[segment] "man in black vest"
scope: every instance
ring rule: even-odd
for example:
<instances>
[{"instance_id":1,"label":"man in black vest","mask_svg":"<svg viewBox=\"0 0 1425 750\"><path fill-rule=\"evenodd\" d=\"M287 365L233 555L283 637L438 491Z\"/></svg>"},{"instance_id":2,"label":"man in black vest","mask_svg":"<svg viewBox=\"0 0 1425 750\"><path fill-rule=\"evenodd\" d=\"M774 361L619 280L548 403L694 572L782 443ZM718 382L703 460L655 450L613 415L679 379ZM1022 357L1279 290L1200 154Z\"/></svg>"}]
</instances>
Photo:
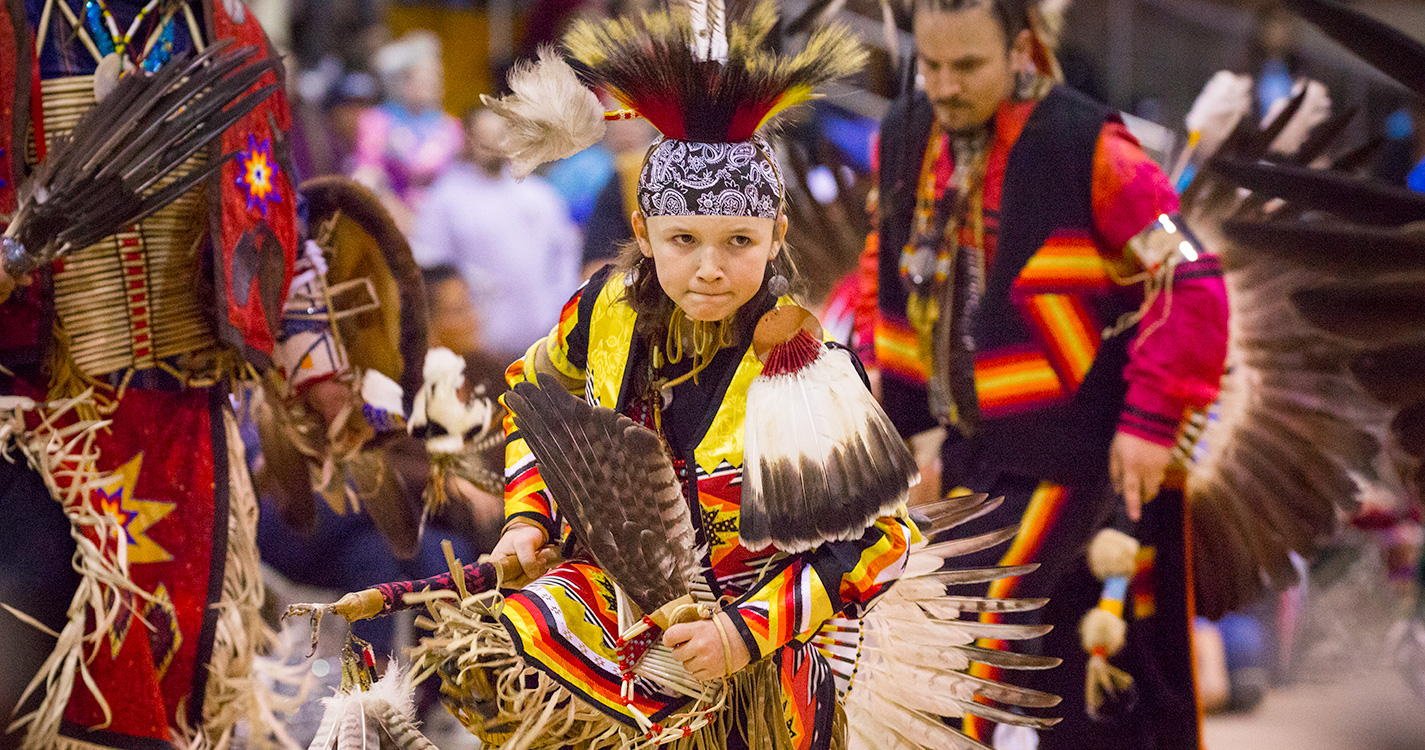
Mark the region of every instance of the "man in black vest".
<instances>
[{"instance_id":1,"label":"man in black vest","mask_svg":"<svg viewBox=\"0 0 1425 750\"><path fill-rule=\"evenodd\" d=\"M1044 652L1065 659L1063 667L1020 677L1020 683L1064 696L1061 725L1040 734L1042 748L1198 748L1198 722L1193 689L1182 492L1160 492L1182 420L1215 399L1226 351L1227 310L1220 266L1181 229L1172 187L1113 112L1051 81L1055 65L1026 0L915 0L915 23L920 89L894 103L883 122L880 145L880 225L868 252L877 254L876 307L875 365L880 367L884 406L905 437L922 447L940 431L947 435L938 453L942 488L1004 495L1001 509L969 524L969 533L1022 524L1009 550L988 549L981 563L1041 564L1036 573L991 584L992 594L1017 598L1052 597L1040 612L993 616L1006 623L1045 622L1057 627L1040 642ZM1137 701L1087 699L1085 684L1116 685L1110 665L1134 676ZM1104 527L1117 527L1138 538L1109 534L1091 572L1086 547ZM992 727L967 718L965 730L988 744ZM1095 576L1130 580L1128 587L1105 585ZM1125 646L1121 625L1131 621Z\"/></svg>"}]
</instances>

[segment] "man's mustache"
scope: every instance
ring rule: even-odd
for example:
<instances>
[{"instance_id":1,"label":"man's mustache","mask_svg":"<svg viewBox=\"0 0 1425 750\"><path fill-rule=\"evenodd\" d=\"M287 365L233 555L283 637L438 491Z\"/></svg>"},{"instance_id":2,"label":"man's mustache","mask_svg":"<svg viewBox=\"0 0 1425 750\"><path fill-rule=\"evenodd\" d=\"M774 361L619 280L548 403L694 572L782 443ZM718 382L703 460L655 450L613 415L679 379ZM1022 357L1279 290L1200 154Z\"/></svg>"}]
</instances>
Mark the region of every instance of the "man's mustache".
<instances>
[{"instance_id":1,"label":"man's mustache","mask_svg":"<svg viewBox=\"0 0 1425 750\"><path fill-rule=\"evenodd\" d=\"M970 103L962 99L951 97L953 98L943 98L934 100L935 106L947 108L960 109L965 109L970 107Z\"/></svg>"}]
</instances>

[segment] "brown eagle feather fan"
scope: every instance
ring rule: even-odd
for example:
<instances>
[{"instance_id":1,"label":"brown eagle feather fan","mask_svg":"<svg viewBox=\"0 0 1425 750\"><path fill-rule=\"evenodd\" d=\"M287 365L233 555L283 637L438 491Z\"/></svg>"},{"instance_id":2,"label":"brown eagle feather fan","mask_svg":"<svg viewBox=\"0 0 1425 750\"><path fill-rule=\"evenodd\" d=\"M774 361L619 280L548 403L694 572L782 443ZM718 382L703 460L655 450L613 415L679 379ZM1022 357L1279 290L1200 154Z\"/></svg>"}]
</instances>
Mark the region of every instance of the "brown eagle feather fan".
<instances>
[{"instance_id":1,"label":"brown eagle feather fan","mask_svg":"<svg viewBox=\"0 0 1425 750\"><path fill-rule=\"evenodd\" d=\"M552 376L540 374L536 383L520 382L504 397L519 434L527 441L559 511L565 516L579 542L645 615L690 594L690 582L699 571L694 555L695 533L689 508L660 438L654 432L611 410L593 406L568 392Z\"/></svg>"}]
</instances>

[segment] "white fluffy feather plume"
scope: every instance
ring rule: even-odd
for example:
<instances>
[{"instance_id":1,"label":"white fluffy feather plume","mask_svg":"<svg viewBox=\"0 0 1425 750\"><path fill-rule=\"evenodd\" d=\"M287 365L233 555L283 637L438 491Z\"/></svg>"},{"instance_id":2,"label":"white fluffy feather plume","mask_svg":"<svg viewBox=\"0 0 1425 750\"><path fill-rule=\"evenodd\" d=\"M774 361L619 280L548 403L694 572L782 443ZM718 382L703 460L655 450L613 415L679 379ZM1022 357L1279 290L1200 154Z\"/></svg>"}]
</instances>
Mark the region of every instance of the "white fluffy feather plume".
<instances>
[{"instance_id":1,"label":"white fluffy feather plume","mask_svg":"<svg viewBox=\"0 0 1425 750\"><path fill-rule=\"evenodd\" d=\"M485 95L480 96L483 102L506 120L509 126L504 145L505 154L511 159L511 171L518 179L526 177L541 164L569 157L597 143L605 133L604 109L597 96L579 81L574 71L551 46L539 49L538 63L518 63L509 73L508 82L512 93L498 99Z\"/></svg>"},{"instance_id":2,"label":"white fluffy feather plume","mask_svg":"<svg viewBox=\"0 0 1425 750\"><path fill-rule=\"evenodd\" d=\"M1122 617L1102 608L1092 608L1081 618L1079 629L1082 649L1087 653L1102 647L1110 657L1117 654L1126 643L1126 622Z\"/></svg>"},{"instance_id":3,"label":"white fluffy feather plume","mask_svg":"<svg viewBox=\"0 0 1425 750\"><path fill-rule=\"evenodd\" d=\"M374 750L379 747L394 747L400 750L438 750L417 728L411 685L407 684L405 670L393 659L384 676L368 689L339 693L323 700L325 711L317 733L308 750Z\"/></svg>"},{"instance_id":4,"label":"white fluffy feather plume","mask_svg":"<svg viewBox=\"0 0 1425 750\"><path fill-rule=\"evenodd\" d=\"M404 423L403 391L399 384L375 368L364 371L362 378L361 394L367 414L367 420L379 429L399 429Z\"/></svg>"},{"instance_id":5,"label":"white fluffy feather plume","mask_svg":"<svg viewBox=\"0 0 1425 750\"><path fill-rule=\"evenodd\" d=\"M1140 547L1139 541L1123 532L1109 527L1099 531L1089 545L1087 556L1091 571L1100 580L1105 580L1111 577L1132 577L1136 570L1136 560Z\"/></svg>"}]
</instances>

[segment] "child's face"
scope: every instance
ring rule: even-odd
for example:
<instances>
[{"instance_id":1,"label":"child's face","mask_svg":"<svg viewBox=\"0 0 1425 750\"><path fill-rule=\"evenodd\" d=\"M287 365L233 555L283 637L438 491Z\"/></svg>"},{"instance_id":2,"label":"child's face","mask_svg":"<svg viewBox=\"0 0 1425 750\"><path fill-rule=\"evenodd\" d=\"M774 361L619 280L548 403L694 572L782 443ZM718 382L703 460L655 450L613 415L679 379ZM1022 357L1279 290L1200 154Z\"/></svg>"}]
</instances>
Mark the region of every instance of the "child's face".
<instances>
[{"instance_id":1,"label":"child's face","mask_svg":"<svg viewBox=\"0 0 1425 750\"><path fill-rule=\"evenodd\" d=\"M643 255L653 258L661 288L690 319L709 322L719 321L729 316L754 297L761 287L768 262L780 251L786 228L786 217L775 220L763 218L722 216L656 216L645 219L640 211L633 214L634 229Z\"/></svg>"}]
</instances>

